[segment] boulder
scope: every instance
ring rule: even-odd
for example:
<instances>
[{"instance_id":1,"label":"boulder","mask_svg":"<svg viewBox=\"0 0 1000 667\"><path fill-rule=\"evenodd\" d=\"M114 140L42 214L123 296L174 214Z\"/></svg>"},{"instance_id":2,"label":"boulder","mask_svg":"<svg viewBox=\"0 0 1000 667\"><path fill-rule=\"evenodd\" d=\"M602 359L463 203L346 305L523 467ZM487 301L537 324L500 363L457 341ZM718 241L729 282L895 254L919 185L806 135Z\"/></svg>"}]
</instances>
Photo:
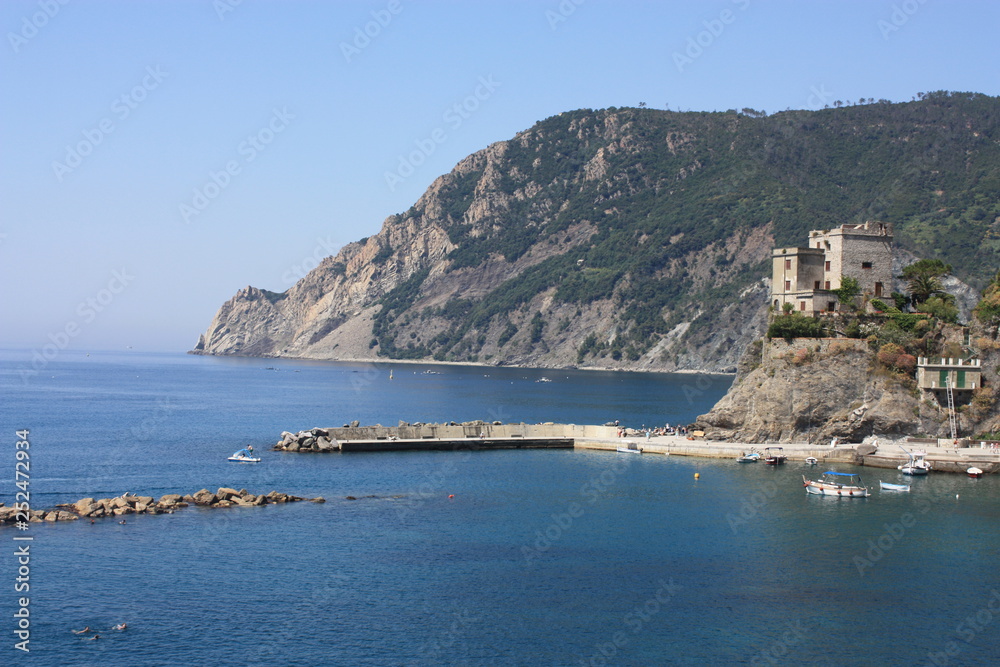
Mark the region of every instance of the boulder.
<instances>
[{"instance_id":1,"label":"boulder","mask_svg":"<svg viewBox=\"0 0 1000 667\"><path fill-rule=\"evenodd\" d=\"M313 437L306 437L300 444L300 448L307 449L314 449L317 442L317 439Z\"/></svg>"},{"instance_id":2,"label":"boulder","mask_svg":"<svg viewBox=\"0 0 1000 667\"><path fill-rule=\"evenodd\" d=\"M240 492L234 489L226 487L220 487L217 491L215 495L220 500L229 500L233 498L241 495Z\"/></svg>"},{"instance_id":3,"label":"boulder","mask_svg":"<svg viewBox=\"0 0 1000 667\"><path fill-rule=\"evenodd\" d=\"M310 430L310 431L313 436L318 437L328 437L329 433L327 429L319 428L314 428Z\"/></svg>"},{"instance_id":4,"label":"boulder","mask_svg":"<svg viewBox=\"0 0 1000 667\"><path fill-rule=\"evenodd\" d=\"M140 503L148 506L154 504L154 498L150 496L138 496L136 499L136 504Z\"/></svg>"},{"instance_id":5,"label":"boulder","mask_svg":"<svg viewBox=\"0 0 1000 667\"><path fill-rule=\"evenodd\" d=\"M80 517L76 514L71 512L63 511L58 512L57 520L62 521L69 521L78 520Z\"/></svg>"},{"instance_id":6,"label":"boulder","mask_svg":"<svg viewBox=\"0 0 1000 667\"><path fill-rule=\"evenodd\" d=\"M219 500L221 501L217 501L214 505L216 507L231 507L232 505L231 501L225 500Z\"/></svg>"},{"instance_id":7,"label":"boulder","mask_svg":"<svg viewBox=\"0 0 1000 667\"><path fill-rule=\"evenodd\" d=\"M310 502L317 503L326 503L325 498L320 496L321 497L317 497L310 499Z\"/></svg>"},{"instance_id":8,"label":"boulder","mask_svg":"<svg viewBox=\"0 0 1000 667\"><path fill-rule=\"evenodd\" d=\"M42 519L46 522L54 522L58 520L58 512L53 510L45 513Z\"/></svg>"},{"instance_id":9,"label":"boulder","mask_svg":"<svg viewBox=\"0 0 1000 667\"><path fill-rule=\"evenodd\" d=\"M298 441L293 441L285 447L285 451L294 452L299 451L300 445Z\"/></svg>"},{"instance_id":10,"label":"boulder","mask_svg":"<svg viewBox=\"0 0 1000 667\"><path fill-rule=\"evenodd\" d=\"M215 503L219 500L216 495L204 489L203 489L194 494L193 500L196 505L210 505Z\"/></svg>"},{"instance_id":11,"label":"boulder","mask_svg":"<svg viewBox=\"0 0 1000 667\"><path fill-rule=\"evenodd\" d=\"M359 427L360 426L360 422L358 420L354 420L350 422L350 427L355 428Z\"/></svg>"},{"instance_id":12,"label":"boulder","mask_svg":"<svg viewBox=\"0 0 1000 667\"><path fill-rule=\"evenodd\" d=\"M195 503L194 499L192 495L185 495L183 496L182 497L182 502L187 503Z\"/></svg>"},{"instance_id":13,"label":"boulder","mask_svg":"<svg viewBox=\"0 0 1000 667\"><path fill-rule=\"evenodd\" d=\"M182 496L178 494L165 494L159 499L159 504L164 505L173 505L178 503L182 501Z\"/></svg>"},{"instance_id":14,"label":"boulder","mask_svg":"<svg viewBox=\"0 0 1000 667\"><path fill-rule=\"evenodd\" d=\"M317 439L317 447L318 451L332 451L338 448L329 438L322 437Z\"/></svg>"},{"instance_id":15,"label":"boulder","mask_svg":"<svg viewBox=\"0 0 1000 667\"><path fill-rule=\"evenodd\" d=\"M130 503L125 498L119 497L110 500L109 505L112 509L128 507Z\"/></svg>"},{"instance_id":16,"label":"boulder","mask_svg":"<svg viewBox=\"0 0 1000 667\"><path fill-rule=\"evenodd\" d=\"M135 504L135 511L138 513L143 513L147 512L150 506L150 505L140 502Z\"/></svg>"},{"instance_id":17,"label":"boulder","mask_svg":"<svg viewBox=\"0 0 1000 667\"><path fill-rule=\"evenodd\" d=\"M268 504L268 498L264 495L260 495L255 497L254 501L254 505L258 506L262 506Z\"/></svg>"},{"instance_id":18,"label":"boulder","mask_svg":"<svg viewBox=\"0 0 1000 667\"><path fill-rule=\"evenodd\" d=\"M77 511L81 512L88 508L92 505L95 504L95 500L92 498L83 498L75 503L74 506Z\"/></svg>"},{"instance_id":19,"label":"boulder","mask_svg":"<svg viewBox=\"0 0 1000 667\"><path fill-rule=\"evenodd\" d=\"M103 506L97 503L93 503L86 507L82 507L77 502L76 506L78 514L82 517L99 516L103 516L104 512Z\"/></svg>"}]
</instances>

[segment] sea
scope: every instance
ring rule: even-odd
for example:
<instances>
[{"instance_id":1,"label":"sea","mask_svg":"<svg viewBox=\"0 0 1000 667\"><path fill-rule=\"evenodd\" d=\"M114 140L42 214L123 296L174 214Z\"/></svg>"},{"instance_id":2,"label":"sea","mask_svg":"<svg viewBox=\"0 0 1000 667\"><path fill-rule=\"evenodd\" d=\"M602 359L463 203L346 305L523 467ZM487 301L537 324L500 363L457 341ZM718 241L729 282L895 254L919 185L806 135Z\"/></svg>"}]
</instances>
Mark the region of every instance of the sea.
<instances>
[{"instance_id":1,"label":"sea","mask_svg":"<svg viewBox=\"0 0 1000 667\"><path fill-rule=\"evenodd\" d=\"M619 423L635 427L688 423L709 409L729 388L731 376L611 372L424 364L319 362L119 352L61 352L48 360L18 349L0 352L2 502L12 505L17 491L29 491L32 508L129 493L154 496L227 486L260 494L274 490L327 501L224 509L190 507L169 515L145 516L0 528L0 664L7 665L996 665L1000 659L1000 478L937 474L906 480L896 471L837 465L877 487L868 499L817 498L803 491L802 475L818 472L794 461L782 467L664 455L564 450L459 451L304 454L271 451L281 432L327 425L465 421ZM260 465L229 464L226 457L249 444L264 458ZM910 493L879 492L878 480L911 483ZM101 635L95 642L73 632L87 627Z\"/></svg>"}]
</instances>

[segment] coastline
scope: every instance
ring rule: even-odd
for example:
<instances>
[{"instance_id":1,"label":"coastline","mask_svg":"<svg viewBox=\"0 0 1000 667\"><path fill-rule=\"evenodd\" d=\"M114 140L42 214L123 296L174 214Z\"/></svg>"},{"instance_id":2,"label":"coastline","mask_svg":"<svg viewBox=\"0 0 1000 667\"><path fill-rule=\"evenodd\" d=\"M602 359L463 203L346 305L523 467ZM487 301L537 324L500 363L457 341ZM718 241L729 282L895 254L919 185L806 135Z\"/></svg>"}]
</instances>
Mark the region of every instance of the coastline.
<instances>
[{"instance_id":1,"label":"coastline","mask_svg":"<svg viewBox=\"0 0 1000 667\"><path fill-rule=\"evenodd\" d=\"M340 357L336 358L274 355L269 356L227 354L218 354L195 350L187 350L184 354L197 356L223 358L268 359L290 361L310 361L378 364L384 365L395 364L426 365L455 366L490 368L509 368L558 371L562 370L637 373L681 374L690 375L714 375L735 377L736 372L709 371L698 369L686 369L666 370L655 368L624 368L597 366L544 366L509 363L500 364L484 362L459 361L440 361L432 359L394 359L379 357L372 358Z\"/></svg>"}]
</instances>

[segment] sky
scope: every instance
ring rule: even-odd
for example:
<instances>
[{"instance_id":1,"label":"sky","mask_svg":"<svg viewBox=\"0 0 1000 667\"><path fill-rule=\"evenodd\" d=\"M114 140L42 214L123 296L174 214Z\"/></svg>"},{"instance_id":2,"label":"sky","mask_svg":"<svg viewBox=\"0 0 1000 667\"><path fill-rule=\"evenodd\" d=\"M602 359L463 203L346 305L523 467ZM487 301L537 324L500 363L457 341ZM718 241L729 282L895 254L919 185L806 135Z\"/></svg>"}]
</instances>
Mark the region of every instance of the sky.
<instances>
[{"instance_id":1,"label":"sky","mask_svg":"<svg viewBox=\"0 0 1000 667\"><path fill-rule=\"evenodd\" d=\"M186 351L192 348L220 306L246 285L284 292L319 261L345 244L377 233L386 217L407 210L430 184L466 156L564 111L640 105L685 111L753 108L769 112L814 108L867 98L909 101L919 92L948 90L1000 95L996 29L1000 24L1000 4L954 0L710 0L698 2L606 0L410 1L226 0L4 0L0 8L0 245L0 345L55 356L64 350Z\"/></svg>"}]
</instances>

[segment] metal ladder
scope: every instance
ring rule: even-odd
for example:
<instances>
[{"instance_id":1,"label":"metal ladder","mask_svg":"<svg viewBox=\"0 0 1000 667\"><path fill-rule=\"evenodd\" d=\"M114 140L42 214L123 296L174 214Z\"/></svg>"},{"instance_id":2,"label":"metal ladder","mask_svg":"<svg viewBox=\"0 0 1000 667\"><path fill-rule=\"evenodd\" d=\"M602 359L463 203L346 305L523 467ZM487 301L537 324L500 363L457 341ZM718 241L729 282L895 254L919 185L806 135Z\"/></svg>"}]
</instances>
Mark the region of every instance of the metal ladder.
<instances>
[{"instance_id":1,"label":"metal ladder","mask_svg":"<svg viewBox=\"0 0 1000 667\"><path fill-rule=\"evenodd\" d=\"M946 383L946 389L948 408L948 412L950 431L952 441L957 440L957 427L955 410L953 390L950 379Z\"/></svg>"}]
</instances>

